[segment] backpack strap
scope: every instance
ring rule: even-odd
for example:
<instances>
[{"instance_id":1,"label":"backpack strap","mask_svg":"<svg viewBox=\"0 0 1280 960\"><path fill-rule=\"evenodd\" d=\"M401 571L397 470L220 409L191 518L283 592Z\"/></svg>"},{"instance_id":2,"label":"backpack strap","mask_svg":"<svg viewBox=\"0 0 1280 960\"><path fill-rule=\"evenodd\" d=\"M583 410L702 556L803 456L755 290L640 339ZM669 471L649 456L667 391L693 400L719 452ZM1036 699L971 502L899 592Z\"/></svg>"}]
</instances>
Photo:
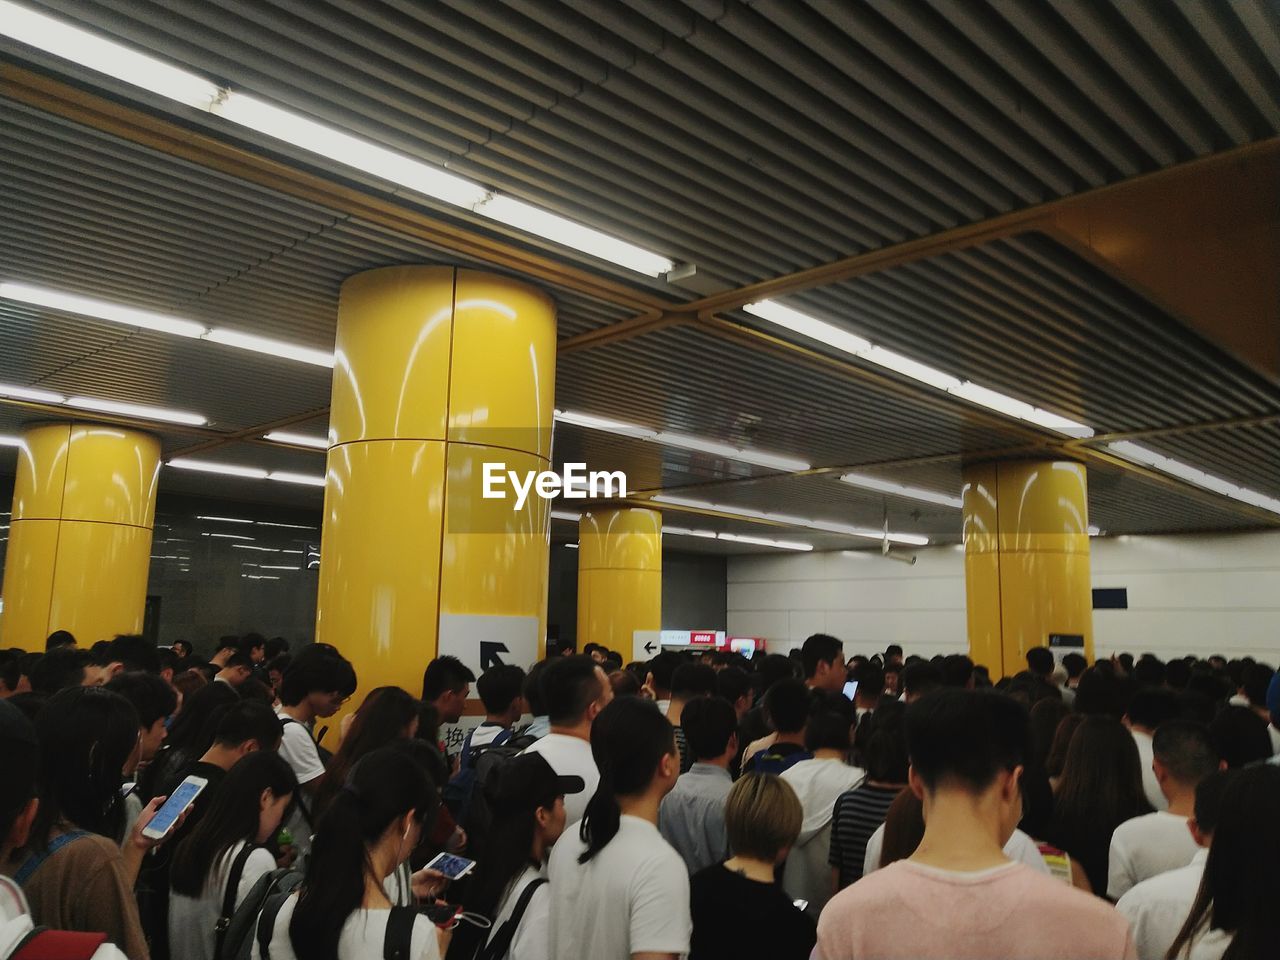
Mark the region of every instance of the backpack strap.
<instances>
[{"instance_id":1,"label":"backpack strap","mask_svg":"<svg viewBox=\"0 0 1280 960\"><path fill-rule=\"evenodd\" d=\"M268 895L264 903L263 909L258 921L257 932L257 939L261 960L270 960L270 952L269 947L273 934L275 921L285 901L291 893L283 896L277 895Z\"/></svg>"},{"instance_id":2,"label":"backpack strap","mask_svg":"<svg viewBox=\"0 0 1280 960\"><path fill-rule=\"evenodd\" d=\"M11 960L90 960L107 939L106 934L55 930L37 926L25 936L10 955Z\"/></svg>"},{"instance_id":3,"label":"backpack strap","mask_svg":"<svg viewBox=\"0 0 1280 960\"><path fill-rule=\"evenodd\" d=\"M307 826L314 832L315 824L311 812L304 798L302 790L300 786L295 792L292 803L300 813ZM317 742L303 723L290 717L282 715L279 718L282 730L292 724L299 725L313 742Z\"/></svg>"},{"instance_id":4,"label":"backpack strap","mask_svg":"<svg viewBox=\"0 0 1280 960\"><path fill-rule=\"evenodd\" d=\"M496 932L480 954L479 960L502 960L507 954L524 915L537 889L549 881L544 877L537 877L525 886L510 916Z\"/></svg>"},{"instance_id":5,"label":"backpack strap","mask_svg":"<svg viewBox=\"0 0 1280 960\"><path fill-rule=\"evenodd\" d=\"M247 841L232 862L228 875L219 918L215 926L215 957L221 957L227 932L231 924L236 909L238 889L247 860L257 847Z\"/></svg>"},{"instance_id":6,"label":"backpack strap","mask_svg":"<svg viewBox=\"0 0 1280 960\"><path fill-rule=\"evenodd\" d=\"M42 864L60 850L71 843L89 835L86 831L73 830L62 834L52 840L44 851L31 854L11 878L22 887Z\"/></svg>"},{"instance_id":7,"label":"backpack strap","mask_svg":"<svg viewBox=\"0 0 1280 960\"><path fill-rule=\"evenodd\" d=\"M418 913L415 909L408 907L391 907L384 938L383 955L384 960L411 960L412 940L413 929Z\"/></svg>"}]
</instances>

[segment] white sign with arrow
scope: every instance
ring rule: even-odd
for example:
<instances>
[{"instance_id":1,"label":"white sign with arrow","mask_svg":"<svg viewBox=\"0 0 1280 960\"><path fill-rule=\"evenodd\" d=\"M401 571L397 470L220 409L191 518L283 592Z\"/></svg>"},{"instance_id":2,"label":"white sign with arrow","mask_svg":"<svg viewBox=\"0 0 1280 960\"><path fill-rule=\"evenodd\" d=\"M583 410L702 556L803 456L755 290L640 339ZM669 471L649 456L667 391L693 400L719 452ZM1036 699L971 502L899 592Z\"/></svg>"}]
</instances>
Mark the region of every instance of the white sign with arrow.
<instances>
[{"instance_id":1,"label":"white sign with arrow","mask_svg":"<svg viewBox=\"0 0 1280 960\"><path fill-rule=\"evenodd\" d=\"M441 613L439 620L439 654L456 656L478 677L488 669L496 665L511 664L519 666L527 671L539 657L539 622L537 617L457 614Z\"/></svg>"}]
</instances>

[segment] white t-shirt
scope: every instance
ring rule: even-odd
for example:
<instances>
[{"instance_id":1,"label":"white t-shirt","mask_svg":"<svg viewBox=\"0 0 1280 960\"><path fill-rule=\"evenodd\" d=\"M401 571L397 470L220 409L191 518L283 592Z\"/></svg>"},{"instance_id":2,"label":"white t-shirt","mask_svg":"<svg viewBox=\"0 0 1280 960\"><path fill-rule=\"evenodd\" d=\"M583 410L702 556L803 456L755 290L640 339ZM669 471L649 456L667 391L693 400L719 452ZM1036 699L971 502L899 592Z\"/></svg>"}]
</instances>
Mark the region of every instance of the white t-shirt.
<instances>
[{"instance_id":1,"label":"white t-shirt","mask_svg":"<svg viewBox=\"0 0 1280 960\"><path fill-rule=\"evenodd\" d=\"M1116 907L1129 921L1140 960L1163 960L1189 915L1201 882L1208 851L1202 847L1187 866L1159 874L1136 885L1118 899Z\"/></svg>"},{"instance_id":2,"label":"white t-shirt","mask_svg":"<svg viewBox=\"0 0 1280 960\"><path fill-rule=\"evenodd\" d=\"M1138 883L1168 871L1187 866L1200 850L1189 830L1186 818L1166 812L1156 812L1122 822L1113 833L1110 846L1107 896L1114 900L1122 896Z\"/></svg>"},{"instance_id":3,"label":"white t-shirt","mask_svg":"<svg viewBox=\"0 0 1280 960\"><path fill-rule=\"evenodd\" d=\"M1042 873L1051 873L1035 841L1020 829L1016 829L1003 849L1004 854L1011 860L1023 863ZM864 858L864 876L880 868L885 827L883 822L871 836L868 841Z\"/></svg>"},{"instance_id":4,"label":"white t-shirt","mask_svg":"<svg viewBox=\"0 0 1280 960\"><path fill-rule=\"evenodd\" d=\"M582 777L585 786L582 792L565 796L566 824L573 824L582 819L589 801L596 790L599 782L599 773L588 741L576 737L552 732L528 747L524 752L541 754L557 775Z\"/></svg>"},{"instance_id":5,"label":"white t-shirt","mask_svg":"<svg viewBox=\"0 0 1280 960\"><path fill-rule=\"evenodd\" d=\"M0 875L0 958L7 958L34 928L27 902L21 888L8 877ZM95 951L90 960L127 960L126 955L114 944L106 942Z\"/></svg>"},{"instance_id":6,"label":"white t-shirt","mask_svg":"<svg viewBox=\"0 0 1280 960\"><path fill-rule=\"evenodd\" d=\"M1168 801L1161 790L1153 769L1153 739L1151 735L1140 731L1130 731L1138 750L1143 780L1144 793L1148 801L1156 811L1164 811L1168 809Z\"/></svg>"},{"instance_id":7,"label":"white t-shirt","mask_svg":"<svg viewBox=\"0 0 1280 960\"><path fill-rule=\"evenodd\" d=\"M337 952L339 960L367 960L383 957L386 929L390 913L389 909L358 909L349 916L340 933ZM294 951L289 936L289 925L298 901L298 894L293 894L285 901L277 915L269 945L271 960L301 960ZM411 938L410 960L440 960L439 944L435 927L427 917L420 915L414 919ZM255 934L252 952L252 960L261 960L260 948Z\"/></svg>"},{"instance_id":8,"label":"white t-shirt","mask_svg":"<svg viewBox=\"0 0 1280 960\"><path fill-rule=\"evenodd\" d=\"M277 715L282 719L282 739L278 753L292 768L300 786L308 784L322 776L325 770L315 743L305 725L289 718L277 708ZM307 810L311 812L315 797L304 791L299 790L292 812L284 825L293 836L299 861L309 853L311 836L314 830L314 823L310 823L302 813L299 803L306 804Z\"/></svg>"},{"instance_id":9,"label":"white t-shirt","mask_svg":"<svg viewBox=\"0 0 1280 960\"><path fill-rule=\"evenodd\" d=\"M586 848L576 827L568 828L554 846L549 863L549 879L555 892L550 905L550 953L556 960L629 960L634 952L688 954L692 929L689 880L685 863L651 822L624 814L616 836L585 865L577 861Z\"/></svg>"},{"instance_id":10,"label":"white t-shirt","mask_svg":"<svg viewBox=\"0 0 1280 960\"><path fill-rule=\"evenodd\" d=\"M551 899L550 884L542 884L534 892L525 910L508 951L504 956L507 960L551 960L549 922ZM489 936L490 940L512 915L527 885L535 880L546 876L546 871L529 865L507 890L496 914Z\"/></svg>"},{"instance_id":11,"label":"white t-shirt","mask_svg":"<svg viewBox=\"0 0 1280 960\"><path fill-rule=\"evenodd\" d=\"M202 896L193 898L170 891L168 924L171 955L184 960L214 960L215 938L215 927L220 917L231 865L245 845L243 841L234 845L216 864L207 881ZM236 904L240 904L260 877L276 868L276 861L267 850L260 848L251 852L246 861L237 887Z\"/></svg>"}]
</instances>

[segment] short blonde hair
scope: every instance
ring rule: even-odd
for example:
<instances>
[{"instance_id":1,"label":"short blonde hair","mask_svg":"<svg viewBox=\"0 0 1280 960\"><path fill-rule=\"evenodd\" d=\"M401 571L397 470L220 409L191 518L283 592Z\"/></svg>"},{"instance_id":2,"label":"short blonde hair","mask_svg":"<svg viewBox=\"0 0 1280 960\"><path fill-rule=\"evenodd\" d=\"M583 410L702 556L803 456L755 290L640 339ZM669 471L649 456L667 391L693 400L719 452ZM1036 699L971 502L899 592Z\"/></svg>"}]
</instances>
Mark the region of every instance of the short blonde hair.
<instances>
[{"instance_id":1,"label":"short blonde hair","mask_svg":"<svg viewBox=\"0 0 1280 960\"><path fill-rule=\"evenodd\" d=\"M733 786L726 800L725 818L730 848L734 854L772 862L783 849L793 844L799 835L803 820L802 806L792 787L778 776L770 774L747 774Z\"/></svg>"}]
</instances>

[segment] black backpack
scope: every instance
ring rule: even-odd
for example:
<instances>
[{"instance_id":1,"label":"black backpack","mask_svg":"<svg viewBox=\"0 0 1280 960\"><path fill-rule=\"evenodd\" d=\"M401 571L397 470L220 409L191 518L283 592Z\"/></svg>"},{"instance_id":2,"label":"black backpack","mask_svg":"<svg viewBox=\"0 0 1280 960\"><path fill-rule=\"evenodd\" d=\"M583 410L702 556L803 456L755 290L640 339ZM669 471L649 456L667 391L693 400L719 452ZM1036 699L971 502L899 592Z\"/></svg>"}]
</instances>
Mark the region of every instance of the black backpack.
<instances>
[{"instance_id":1,"label":"black backpack","mask_svg":"<svg viewBox=\"0 0 1280 960\"><path fill-rule=\"evenodd\" d=\"M537 738L521 735L499 743L473 748L468 768L459 772L451 782L458 805L456 819L467 833L469 850L482 850L482 841L488 834L492 821L492 814L486 791L488 785L495 780L497 772L508 762L536 742Z\"/></svg>"},{"instance_id":2,"label":"black backpack","mask_svg":"<svg viewBox=\"0 0 1280 960\"><path fill-rule=\"evenodd\" d=\"M245 861L253 848L247 844L233 863L229 876L220 917L215 929L215 957L219 960L251 960L253 944L261 916L269 942L274 921L285 899L293 893L302 882L304 875L290 868L275 869L259 878L239 906L234 903ZM268 957L264 948L262 958Z\"/></svg>"},{"instance_id":3,"label":"black backpack","mask_svg":"<svg viewBox=\"0 0 1280 960\"><path fill-rule=\"evenodd\" d=\"M412 960L412 936L414 924L419 914L414 908L395 906L390 909L383 945L383 960ZM258 922L256 940L258 944L261 960L271 960L270 945L277 916L289 893L282 895L276 894L268 898Z\"/></svg>"}]
</instances>

